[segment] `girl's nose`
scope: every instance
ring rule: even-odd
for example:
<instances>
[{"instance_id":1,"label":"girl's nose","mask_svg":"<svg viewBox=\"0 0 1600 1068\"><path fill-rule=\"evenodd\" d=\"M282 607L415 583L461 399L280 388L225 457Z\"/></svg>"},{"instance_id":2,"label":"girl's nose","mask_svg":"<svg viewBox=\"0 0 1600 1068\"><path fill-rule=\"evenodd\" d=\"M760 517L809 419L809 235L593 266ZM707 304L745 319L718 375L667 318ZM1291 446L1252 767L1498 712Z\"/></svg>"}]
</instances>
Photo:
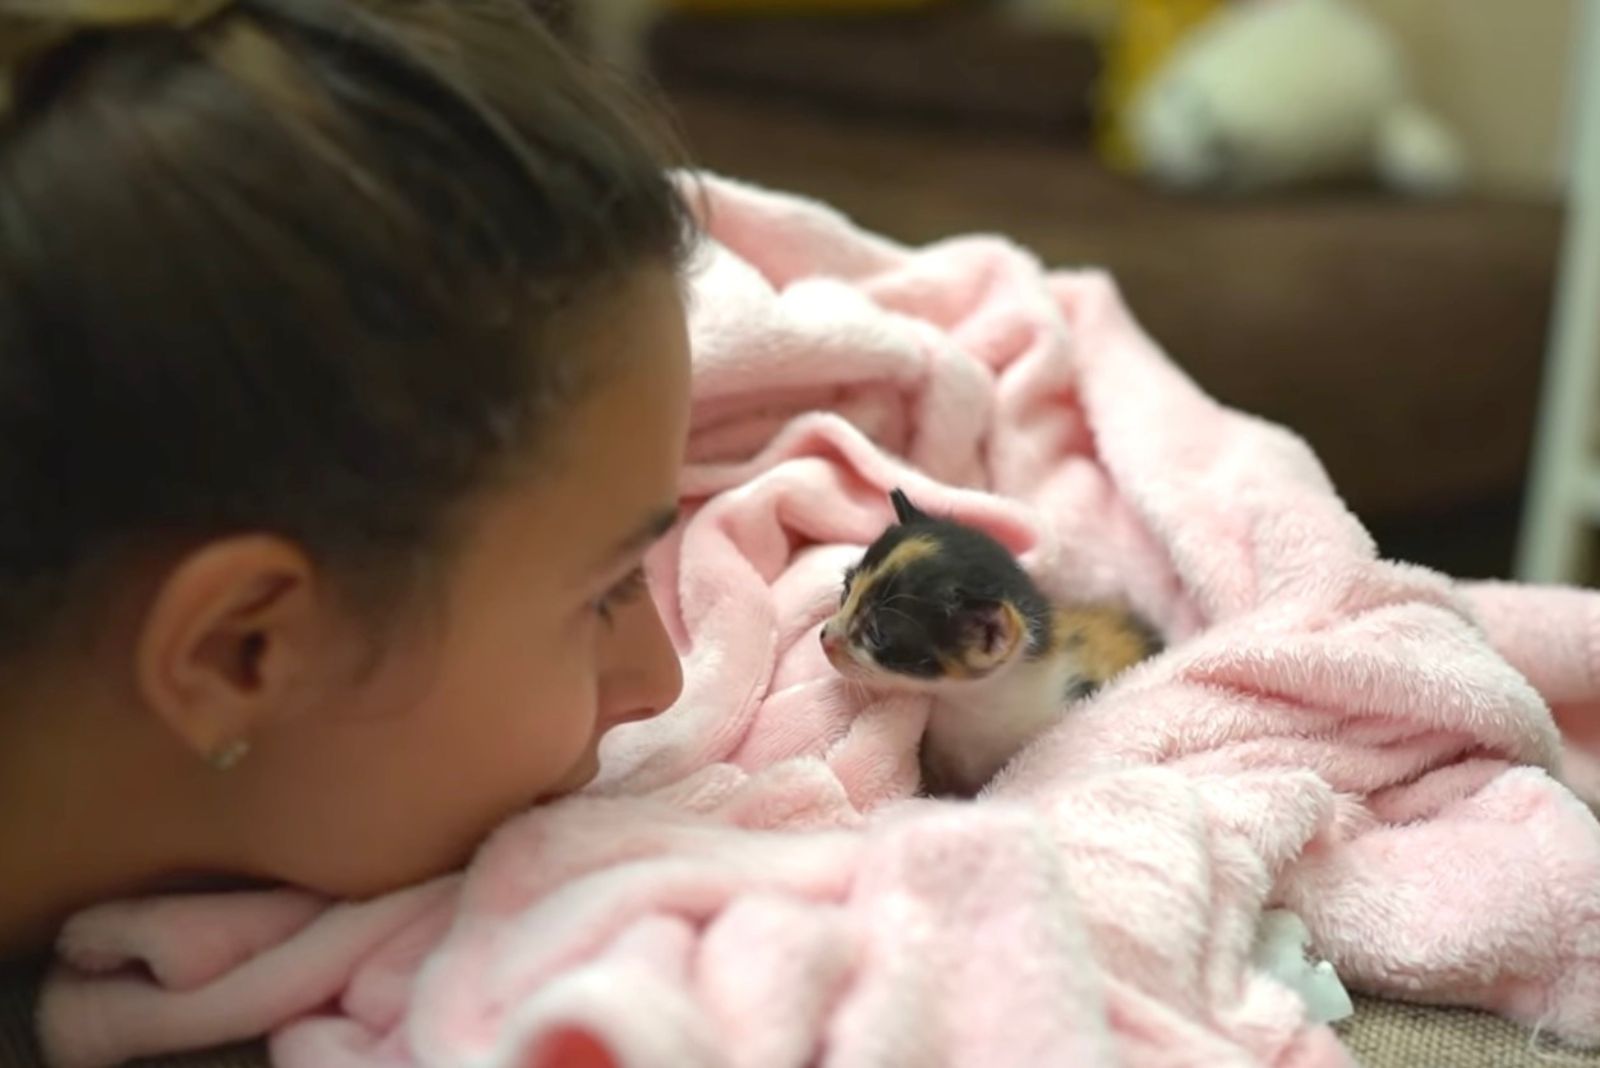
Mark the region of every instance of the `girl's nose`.
<instances>
[{"instance_id":1,"label":"girl's nose","mask_svg":"<svg viewBox=\"0 0 1600 1068\"><path fill-rule=\"evenodd\" d=\"M602 715L609 726L650 718L664 711L678 699L683 683L681 664L655 604L648 600L626 613L626 620L620 618L615 642L620 648L607 672Z\"/></svg>"}]
</instances>

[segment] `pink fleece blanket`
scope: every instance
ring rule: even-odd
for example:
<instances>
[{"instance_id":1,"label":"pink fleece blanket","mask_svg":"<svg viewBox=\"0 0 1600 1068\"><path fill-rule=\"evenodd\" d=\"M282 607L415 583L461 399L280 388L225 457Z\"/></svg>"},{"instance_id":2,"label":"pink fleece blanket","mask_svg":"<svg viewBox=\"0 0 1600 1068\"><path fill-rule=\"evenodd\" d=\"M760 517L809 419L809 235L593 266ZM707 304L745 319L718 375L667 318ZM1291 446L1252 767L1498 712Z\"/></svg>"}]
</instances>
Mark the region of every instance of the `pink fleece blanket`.
<instances>
[{"instance_id":1,"label":"pink fleece blanket","mask_svg":"<svg viewBox=\"0 0 1600 1068\"><path fill-rule=\"evenodd\" d=\"M1108 279L1094 272L1050 273L1013 244L977 237L912 251L862 233L822 206L708 179L710 241L694 284L694 427L681 523L651 561L653 585L686 662L686 691L673 711L608 738L602 780L584 794L512 819L464 873L373 902L333 905L291 893L114 903L69 925L41 1011L42 1036L56 1064L86 1065L271 1032L274 1061L293 1068L540 1066L1339 1065L1352 1063L1329 1029L1308 1023L1298 998L1249 963L1263 908L1292 907L1348 984L1364 992L1492 1009L1576 1043L1600 1044L1600 827L1573 788L1600 798L1600 765L1579 743L1600 735L1600 597L1575 591L1461 585L1414 567L1383 562L1298 438L1210 401L1139 330ZM886 489L902 484L923 507L982 524L1017 550L1046 587L1065 597L1123 594L1168 633L1170 650L1122 679L1024 751L975 804L914 799L920 699L872 697L834 678L815 639L845 566L889 519ZM1573 741L1563 786L1553 708Z\"/></svg>"}]
</instances>

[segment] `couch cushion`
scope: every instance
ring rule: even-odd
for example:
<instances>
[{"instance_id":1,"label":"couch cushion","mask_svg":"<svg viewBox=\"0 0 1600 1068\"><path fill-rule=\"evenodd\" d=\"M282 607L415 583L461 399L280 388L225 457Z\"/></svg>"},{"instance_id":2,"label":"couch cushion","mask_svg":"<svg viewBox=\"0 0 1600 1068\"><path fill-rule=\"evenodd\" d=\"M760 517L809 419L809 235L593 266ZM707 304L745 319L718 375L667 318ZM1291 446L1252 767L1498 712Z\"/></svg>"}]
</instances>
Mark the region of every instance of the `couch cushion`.
<instances>
[{"instance_id":1,"label":"couch cushion","mask_svg":"<svg viewBox=\"0 0 1600 1068\"><path fill-rule=\"evenodd\" d=\"M1097 265L1111 270L1142 323L1211 394L1226 402L1283 423L1309 438L1353 508L1367 516L1446 509L1517 489L1524 480L1562 217L1556 205L1474 198L1418 203L1359 188L1234 201L1168 197L1104 171L1087 152L1037 138L825 114L811 107L742 99L726 93L681 90L671 95L696 162L718 172L825 199L870 228L916 244L981 230L1007 234L1053 265Z\"/></svg>"},{"instance_id":2,"label":"couch cushion","mask_svg":"<svg viewBox=\"0 0 1600 1068\"><path fill-rule=\"evenodd\" d=\"M714 89L746 99L793 97L842 111L991 129L1027 130L1067 142L1082 140L1090 122L1092 86L1100 63L1094 44L1078 35L1028 31L984 4L947 4L931 12L842 16L670 16L653 32L649 53L654 75L668 87Z\"/></svg>"}]
</instances>

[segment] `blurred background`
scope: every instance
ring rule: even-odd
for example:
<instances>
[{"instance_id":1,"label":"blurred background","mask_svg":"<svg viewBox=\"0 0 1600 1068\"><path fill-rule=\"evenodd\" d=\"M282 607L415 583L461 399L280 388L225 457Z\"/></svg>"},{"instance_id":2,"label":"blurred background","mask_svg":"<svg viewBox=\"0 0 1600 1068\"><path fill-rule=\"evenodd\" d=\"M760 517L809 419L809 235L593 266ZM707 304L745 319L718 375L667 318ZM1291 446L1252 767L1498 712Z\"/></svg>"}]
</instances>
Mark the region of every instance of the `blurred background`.
<instances>
[{"instance_id":1,"label":"blurred background","mask_svg":"<svg viewBox=\"0 0 1600 1068\"><path fill-rule=\"evenodd\" d=\"M1576 48L1584 0L671 0L570 0L547 5L550 15L582 45L660 87L699 166L826 199L867 227L915 243L978 230L1006 233L1053 265L1096 264L1111 269L1143 324L1213 396L1294 428L1310 441L1385 553L1467 576L1511 576L1529 475L1564 241ZM1600 285L1582 313L1600 317Z\"/></svg>"}]
</instances>

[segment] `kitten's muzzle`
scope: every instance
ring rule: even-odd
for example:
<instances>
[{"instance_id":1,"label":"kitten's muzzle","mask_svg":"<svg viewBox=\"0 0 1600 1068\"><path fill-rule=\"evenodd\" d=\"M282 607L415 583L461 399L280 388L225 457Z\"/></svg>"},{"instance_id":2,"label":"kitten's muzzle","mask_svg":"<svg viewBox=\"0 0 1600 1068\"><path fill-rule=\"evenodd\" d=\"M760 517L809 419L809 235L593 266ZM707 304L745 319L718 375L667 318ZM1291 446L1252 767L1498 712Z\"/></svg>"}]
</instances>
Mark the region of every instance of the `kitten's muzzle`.
<instances>
[{"instance_id":1,"label":"kitten's muzzle","mask_svg":"<svg viewBox=\"0 0 1600 1068\"><path fill-rule=\"evenodd\" d=\"M845 640L843 636L835 626L834 621L830 620L820 629L820 641L824 651L831 659L836 654L843 651Z\"/></svg>"},{"instance_id":2,"label":"kitten's muzzle","mask_svg":"<svg viewBox=\"0 0 1600 1068\"><path fill-rule=\"evenodd\" d=\"M822 648L826 658L838 671L847 672L857 666L851 651L849 641L843 628L838 625L836 620L830 620L822 627L819 637Z\"/></svg>"}]
</instances>

